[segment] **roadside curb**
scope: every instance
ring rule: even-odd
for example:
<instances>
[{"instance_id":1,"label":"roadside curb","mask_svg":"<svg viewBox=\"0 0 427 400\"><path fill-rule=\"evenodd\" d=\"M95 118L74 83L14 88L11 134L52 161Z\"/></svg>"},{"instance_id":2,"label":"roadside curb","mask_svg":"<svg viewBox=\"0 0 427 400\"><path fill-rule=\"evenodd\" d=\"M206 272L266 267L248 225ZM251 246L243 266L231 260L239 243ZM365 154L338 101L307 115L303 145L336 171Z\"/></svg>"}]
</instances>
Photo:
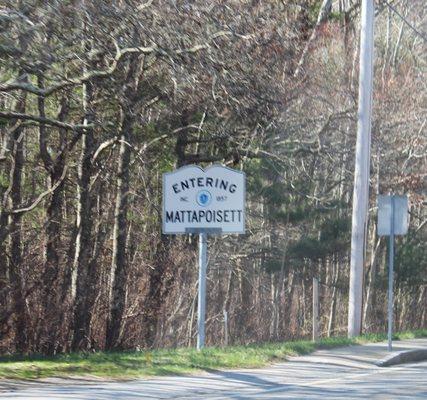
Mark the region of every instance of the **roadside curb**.
<instances>
[{"instance_id":1,"label":"roadside curb","mask_svg":"<svg viewBox=\"0 0 427 400\"><path fill-rule=\"evenodd\" d=\"M415 350L403 351L389 356L384 359L377 362L376 365L380 367L387 367L406 363L424 361L422 360L427 360L427 349L413 349Z\"/></svg>"}]
</instances>

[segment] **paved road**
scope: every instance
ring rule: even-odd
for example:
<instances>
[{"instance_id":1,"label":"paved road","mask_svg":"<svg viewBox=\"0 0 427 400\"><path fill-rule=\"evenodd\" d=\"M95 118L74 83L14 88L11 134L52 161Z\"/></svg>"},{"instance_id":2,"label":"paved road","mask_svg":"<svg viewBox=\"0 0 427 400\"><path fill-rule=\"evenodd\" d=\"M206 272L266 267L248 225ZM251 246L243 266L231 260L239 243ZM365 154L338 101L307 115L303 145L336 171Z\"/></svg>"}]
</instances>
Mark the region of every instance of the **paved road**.
<instances>
[{"instance_id":1,"label":"paved road","mask_svg":"<svg viewBox=\"0 0 427 400\"><path fill-rule=\"evenodd\" d=\"M427 399L427 362L409 364L386 368L376 367L375 362L387 355L385 344L369 345L319 351L308 356L291 358L288 362L277 364L267 368L226 371L210 371L197 376L177 377L170 377L122 382L83 381L79 379L49 379L42 382L24 382L0 381L0 399L24 399L28 400L55 399L95 400L154 399L296 399L361 399ZM395 348L396 351L422 347L427 348L427 339L400 342Z\"/></svg>"}]
</instances>

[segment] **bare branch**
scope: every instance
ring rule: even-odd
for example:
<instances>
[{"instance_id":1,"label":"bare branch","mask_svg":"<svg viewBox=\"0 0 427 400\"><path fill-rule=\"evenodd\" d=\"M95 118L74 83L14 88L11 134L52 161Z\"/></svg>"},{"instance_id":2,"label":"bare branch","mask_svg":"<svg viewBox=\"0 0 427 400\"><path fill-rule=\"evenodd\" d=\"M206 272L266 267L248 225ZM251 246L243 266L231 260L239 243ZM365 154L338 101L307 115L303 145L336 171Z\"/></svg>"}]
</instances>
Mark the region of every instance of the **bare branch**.
<instances>
[{"instance_id":1,"label":"bare branch","mask_svg":"<svg viewBox=\"0 0 427 400\"><path fill-rule=\"evenodd\" d=\"M18 215L32 210L37 207L44 198L55 191L61 184L63 181L66 175L67 169L67 167L65 167L61 176L59 180L55 182L55 184L49 189L42 193L29 205L22 208L17 209L13 210L5 211L7 215L8 214Z\"/></svg>"},{"instance_id":2,"label":"bare branch","mask_svg":"<svg viewBox=\"0 0 427 400\"><path fill-rule=\"evenodd\" d=\"M150 54L155 51L156 47L143 47L139 46L135 47L122 49L118 49L117 53L110 67L105 70L94 70L84 74L79 77L62 81L44 89L27 82L21 82L18 80L10 82L6 82L0 85L0 91L7 92L20 89L37 95L46 97L57 91L65 88L82 84L96 78L101 78L109 76L115 71L120 60L127 54L135 53L146 54Z\"/></svg>"},{"instance_id":3,"label":"bare branch","mask_svg":"<svg viewBox=\"0 0 427 400\"><path fill-rule=\"evenodd\" d=\"M132 47L121 49L116 45L117 52L109 68L105 70L94 70L86 73L79 77L62 81L44 89L36 86L28 82L21 82L17 80L0 83L0 91L7 92L15 90L21 90L32 93L37 95L46 97L59 90L69 87L79 85L94 79L107 77L114 73L120 61L125 55L135 53L147 55L157 53L161 55L166 55L168 52L159 48L155 45L147 47L142 46ZM232 35L232 33L228 31L218 31L209 38L207 43L196 45L188 48L178 49L172 52L178 55L188 53L192 54L210 47L209 42L219 37Z\"/></svg>"},{"instance_id":4,"label":"bare branch","mask_svg":"<svg viewBox=\"0 0 427 400\"><path fill-rule=\"evenodd\" d=\"M294 77L297 78L300 76L307 58L309 50L311 49L312 45L315 41L317 39L320 28L327 20L331 11L332 7L332 0L324 0L321 6L316 24L312 33L306 44L299 61L296 69L294 73Z\"/></svg>"},{"instance_id":5,"label":"bare branch","mask_svg":"<svg viewBox=\"0 0 427 400\"><path fill-rule=\"evenodd\" d=\"M70 130L79 130L92 129L95 125L75 124L71 124L49 118L45 118L33 115L26 114L22 113L0 111L0 117L9 119L13 119L28 120L37 122Z\"/></svg>"}]
</instances>

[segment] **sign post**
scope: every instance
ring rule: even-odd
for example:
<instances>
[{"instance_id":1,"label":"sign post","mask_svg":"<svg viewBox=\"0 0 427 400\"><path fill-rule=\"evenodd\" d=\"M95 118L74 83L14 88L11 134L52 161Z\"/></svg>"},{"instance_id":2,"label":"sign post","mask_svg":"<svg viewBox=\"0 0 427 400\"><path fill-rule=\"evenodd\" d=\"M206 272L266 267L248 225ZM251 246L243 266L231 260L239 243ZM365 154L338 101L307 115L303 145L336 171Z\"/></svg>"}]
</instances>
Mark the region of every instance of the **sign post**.
<instances>
[{"instance_id":1,"label":"sign post","mask_svg":"<svg viewBox=\"0 0 427 400\"><path fill-rule=\"evenodd\" d=\"M394 302L393 298L394 258L394 216L395 212L394 211L395 207L394 200L394 196L390 196L391 207L390 218L390 224L389 247L389 263L388 286L388 350L392 352L392 341L393 319L393 306Z\"/></svg>"},{"instance_id":2,"label":"sign post","mask_svg":"<svg viewBox=\"0 0 427 400\"><path fill-rule=\"evenodd\" d=\"M207 257L207 234L221 235L230 233L245 234L245 172L235 170L219 165L214 165L206 169L193 165L189 165L168 173L163 174L163 194L162 227L163 234L199 234L199 270L197 338L197 350L203 349L205 342L206 290Z\"/></svg>"},{"instance_id":3,"label":"sign post","mask_svg":"<svg viewBox=\"0 0 427 400\"><path fill-rule=\"evenodd\" d=\"M205 326L206 304L206 283L207 261L207 233L199 233L199 273L198 308L198 318L197 351L204 347L205 341Z\"/></svg>"},{"instance_id":4,"label":"sign post","mask_svg":"<svg viewBox=\"0 0 427 400\"><path fill-rule=\"evenodd\" d=\"M388 283L388 350L392 351L393 314L393 305L394 301L393 297L394 265L394 235L404 235L407 233L408 225L408 200L407 196L386 195L380 195L378 198L378 235L383 236L389 236L389 260Z\"/></svg>"}]
</instances>

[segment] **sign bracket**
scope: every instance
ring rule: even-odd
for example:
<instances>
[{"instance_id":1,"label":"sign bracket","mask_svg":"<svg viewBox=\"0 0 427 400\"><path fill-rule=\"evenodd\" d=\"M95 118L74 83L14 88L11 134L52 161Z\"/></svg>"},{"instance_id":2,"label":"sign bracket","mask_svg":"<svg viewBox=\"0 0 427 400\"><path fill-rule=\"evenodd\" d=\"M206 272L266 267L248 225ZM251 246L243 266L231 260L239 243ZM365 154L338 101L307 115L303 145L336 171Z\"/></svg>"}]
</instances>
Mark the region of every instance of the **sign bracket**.
<instances>
[{"instance_id":1,"label":"sign bracket","mask_svg":"<svg viewBox=\"0 0 427 400\"><path fill-rule=\"evenodd\" d=\"M211 235L222 235L223 233L222 228L185 228L185 233L188 234L199 234L203 233Z\"/></svg>"}]
</instances>

